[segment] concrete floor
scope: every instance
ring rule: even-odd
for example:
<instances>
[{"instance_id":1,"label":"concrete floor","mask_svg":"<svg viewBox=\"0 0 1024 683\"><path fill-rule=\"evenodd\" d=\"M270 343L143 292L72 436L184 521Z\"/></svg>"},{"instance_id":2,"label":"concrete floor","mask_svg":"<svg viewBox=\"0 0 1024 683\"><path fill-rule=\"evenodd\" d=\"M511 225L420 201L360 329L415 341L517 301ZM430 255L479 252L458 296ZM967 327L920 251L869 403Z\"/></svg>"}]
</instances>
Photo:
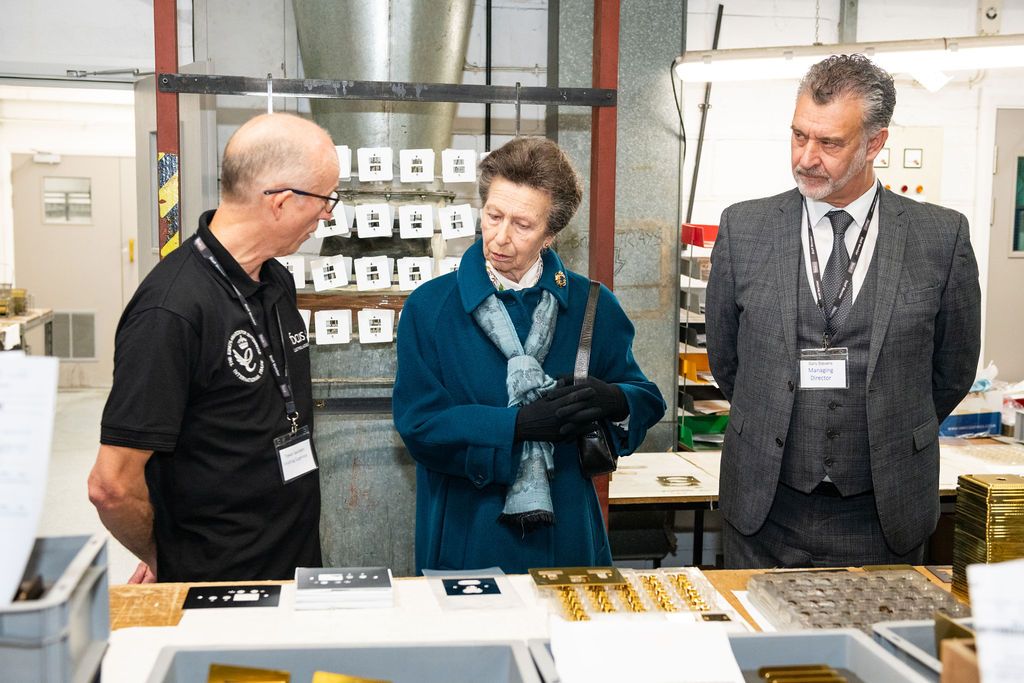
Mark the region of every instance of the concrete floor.
<instances>
[{"instance_id":1,"label":"concrete floor","mask_svg":"<svg viewBox=\"0 0 1024 683\"><path fill-rule=\"evenodd\" d=\"M99 533L108 535L108 575L111 584L125 583L134 571L138 560L106 532L87 496L87 479L98 449L101 413L108 393L106 389L61 390L58 394L49 476L45 502L38 529L37 536L88 535Z\"/></svg>"}]
</instances>

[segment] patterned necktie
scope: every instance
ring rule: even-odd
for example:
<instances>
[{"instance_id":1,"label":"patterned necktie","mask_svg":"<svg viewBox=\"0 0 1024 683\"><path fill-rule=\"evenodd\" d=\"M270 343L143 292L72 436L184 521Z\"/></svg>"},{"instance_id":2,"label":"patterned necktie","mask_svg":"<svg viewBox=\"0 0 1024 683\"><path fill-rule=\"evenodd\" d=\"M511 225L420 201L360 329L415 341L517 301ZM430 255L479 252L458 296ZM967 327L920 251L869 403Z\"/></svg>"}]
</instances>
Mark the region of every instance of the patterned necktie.
<instances>
[{"instance_id":1,"label":"patterned necktie","mask_svg":"<svg viewBox=\"0 0 1024 683\"><path fill-rule=\"evenodd\" d=\"M853 222L852 216L844 210L833 210L826 214L831 223L834 235L831 253L822 277L822 290L826 315L830 312L849 268L850 258L845 243L845 234L847 229ZM852 304L852 285L847 288L836 314L828 321L827 332L830 338L834 338L848 314Z\"/></svg>"}]
</instances>

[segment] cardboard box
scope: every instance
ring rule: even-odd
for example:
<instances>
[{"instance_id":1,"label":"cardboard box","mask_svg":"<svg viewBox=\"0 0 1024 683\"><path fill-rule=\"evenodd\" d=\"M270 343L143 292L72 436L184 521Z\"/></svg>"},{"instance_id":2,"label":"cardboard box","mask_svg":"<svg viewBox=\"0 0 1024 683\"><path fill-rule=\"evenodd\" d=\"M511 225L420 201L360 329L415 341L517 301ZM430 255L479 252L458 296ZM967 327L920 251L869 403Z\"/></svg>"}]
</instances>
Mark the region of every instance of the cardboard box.
<instances>
[{"instance_id":1,"label":"cardboard box","mask_svg":"<svg viewBox=\"0 0 1024 683\"><path fill-rule=\"evenodd\" d=\"M940 426L939 436L953 437L971 435L1000 434L1001 428L1001 416L1003 392L996 390L992 390L985 392L976 392L968 394L954 410L951 415L944 420Z\"/></svg>"}]
</instances>

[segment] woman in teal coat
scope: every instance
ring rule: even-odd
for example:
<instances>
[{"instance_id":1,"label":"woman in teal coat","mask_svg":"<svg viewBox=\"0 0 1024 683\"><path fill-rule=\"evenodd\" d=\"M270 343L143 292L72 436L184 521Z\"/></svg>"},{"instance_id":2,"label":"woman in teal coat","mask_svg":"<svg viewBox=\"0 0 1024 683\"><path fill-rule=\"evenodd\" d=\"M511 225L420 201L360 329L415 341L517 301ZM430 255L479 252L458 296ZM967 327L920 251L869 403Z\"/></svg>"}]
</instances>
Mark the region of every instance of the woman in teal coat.
<instances>
[{"instance_id":1,"label":"woman in teal coat","mask_svg":"<svg viewBox=\"0 0 1024 683\"><path fill-rule=\"evenodd\" d=\"M498 566L508 573L521 573L532 567L610 565L611 555L595 489L579 468L576 436L596 420L605 422L619 457L632 453L643 442L646 431L662 417L666 407L658 388L644 376L631 351L634 329L613 294L602 285L598 301L588 379L574 385L571 380L589 287L587 278L567 270L550 246L580 205L581 191L578 178L559 146L547 139L522 137L489 154L480 165L481 239L466 251L456 272L428 281L414 291L403 309L398 330L398 370L393 396L394 423L417 464L416 568L460 570Z\"/></svg>"}]
</instances>

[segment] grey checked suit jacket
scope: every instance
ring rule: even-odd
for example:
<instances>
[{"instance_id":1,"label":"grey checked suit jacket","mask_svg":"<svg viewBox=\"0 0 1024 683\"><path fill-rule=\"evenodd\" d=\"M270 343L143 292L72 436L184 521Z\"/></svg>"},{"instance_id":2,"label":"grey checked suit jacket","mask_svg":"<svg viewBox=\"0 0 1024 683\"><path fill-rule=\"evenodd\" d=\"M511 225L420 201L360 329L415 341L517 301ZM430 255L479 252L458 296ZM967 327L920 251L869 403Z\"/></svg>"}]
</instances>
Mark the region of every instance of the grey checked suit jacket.
<instances>
[{"instance_id":1,"label":"grey checked suit jacket","mask_svg":"<svg viewBox=\"0 0 1024 683\"><path fill-rule=\"evenodd\" d=\"M974 379L980 347L980 293L977 268L965 217L955 211L915 202L884 190L879 207L881 221L872 265L877 269L878 285L867 365L867 409L871 473L881 527L892 550L903 554L923 542L933 532L939 516L937 427L966 394ZM802 199L796 188L777 196L735 204L724 211L714 249L706 305L707 345L711 370L732 407L721 466L720 501L723 516L743 534L753 534L763 525L774 498L799 375L797 339L798 287L806 272L800 267Z\"/></svg>"}]
</instances>

